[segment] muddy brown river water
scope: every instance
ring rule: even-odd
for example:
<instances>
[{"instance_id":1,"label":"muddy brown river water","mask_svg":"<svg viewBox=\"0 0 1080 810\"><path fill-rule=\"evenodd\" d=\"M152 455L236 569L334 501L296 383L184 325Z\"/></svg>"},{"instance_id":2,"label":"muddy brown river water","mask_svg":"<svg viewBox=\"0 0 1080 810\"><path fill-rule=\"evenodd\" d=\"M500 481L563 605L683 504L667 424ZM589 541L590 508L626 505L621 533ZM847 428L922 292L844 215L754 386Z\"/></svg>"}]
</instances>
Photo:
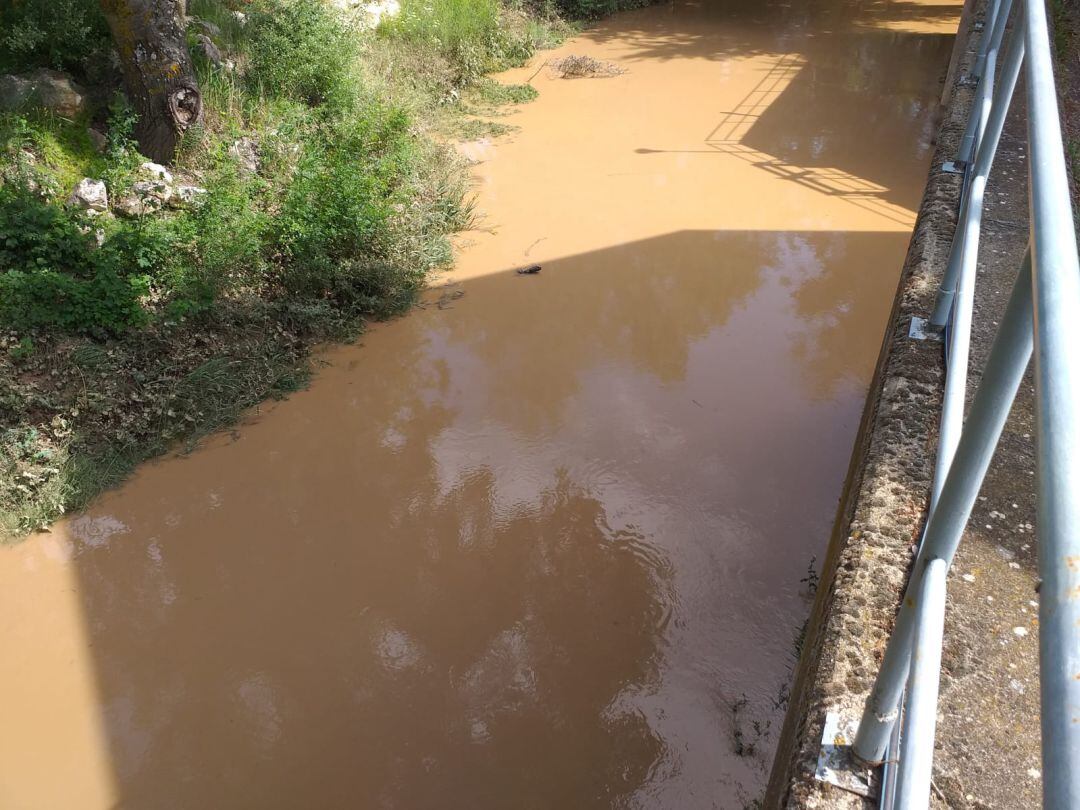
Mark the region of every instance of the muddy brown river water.
<instances>
[{"instance_id":1,"label":"muddy brown river water","mask_svg":"<svg viewBox=\"0 0 1080 810\"><path fill-rule=\"evenodd\" d=\"M505 119L520 129L508 136L461 146L474 159L485 229L463 236L459 265L410 316L371 329L360 345L331 349L311 389L268 407L190 456L151 464L84 514L0 553L0 806L7 808L741 808L760 795L781 721L796 635L808 612L806 569L823 552L927 169L932 118L959 11L958 2L676 2L618 15L505 79L533 79L541 97ZM541 62L573 53L616 62L626 73L610 78L560 80ZM538 276L517 276L513 267L541 262Z\"/></svg>"}]
</instances>

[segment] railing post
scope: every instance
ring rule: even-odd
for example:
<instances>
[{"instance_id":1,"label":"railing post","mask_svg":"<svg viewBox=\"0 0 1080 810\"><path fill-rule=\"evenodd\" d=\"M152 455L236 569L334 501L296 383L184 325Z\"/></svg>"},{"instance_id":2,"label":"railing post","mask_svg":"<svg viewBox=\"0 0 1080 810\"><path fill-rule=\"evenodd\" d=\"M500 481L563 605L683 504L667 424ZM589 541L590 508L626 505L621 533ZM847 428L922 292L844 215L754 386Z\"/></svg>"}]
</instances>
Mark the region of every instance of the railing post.
<instances>
[{"instance_id":1,"label":"railing post","mask_svg":"<svg viewBox=\"0 0 1080 810\"><path fill-rule=\"evenodd\" d=\"M946 578L949 566L943 559L935 558L926 561L920 597L922 607L915 626L911 670L903 726L904 753L900 761L896 804L897 810L913 810L929 807L943 636L943 628L946 603Z\"/></svg>"},{"instance_id":2,"label":"railing post","mask_svg":"<svg viewBox=\"0 0 1080 810\"><path fill-rule=\"evenodd\" d=\"M985 135L980 142L970 184L965 186L957 225L930 322L934 327L943 328L948 321L958 281L965 255L969 249L969 230L972 220L977 224L981 216L981 186L978 211L972 211L972 197L976 191L977 181L980 176L984 187L990 172L1025 54L1022 18L1017 22L1007 48L1001 77L992 100ZM977 239L971 251L977 253Z\"/></svg>"},{"instance_id":3,"label":"railing post","mask_svg":"<svg viewBox=\"0 0 1080 810\"><path fill-rule=\"evenodd\" d=\"M1028 139L1030 145L1029 178L1036 330L1036 373L1038 445L1038 527L1040 576L1040 677L1044 808L1080 808L1080 269L1064 157L1045 10L1042 0L1026 0Z\"/></svg>"},{"instance_id":4,"label":"railing post","mask_svg":"<svg viewBox=\"0 0 1080 810\"><path fill-rule=\"evenodd\" d=\"M1025 257L996 337L937 505L930 514L923 542L874 686L868 698L853 747L854 753L867 762L879 762L883 758L891 726L897 715L900 696L909 671L912 633L921 598L921 584L925 560L938 558L951 563L1031 355L1033 342L1031 263L1029 250Z\"/></svg>"}]
</instances>

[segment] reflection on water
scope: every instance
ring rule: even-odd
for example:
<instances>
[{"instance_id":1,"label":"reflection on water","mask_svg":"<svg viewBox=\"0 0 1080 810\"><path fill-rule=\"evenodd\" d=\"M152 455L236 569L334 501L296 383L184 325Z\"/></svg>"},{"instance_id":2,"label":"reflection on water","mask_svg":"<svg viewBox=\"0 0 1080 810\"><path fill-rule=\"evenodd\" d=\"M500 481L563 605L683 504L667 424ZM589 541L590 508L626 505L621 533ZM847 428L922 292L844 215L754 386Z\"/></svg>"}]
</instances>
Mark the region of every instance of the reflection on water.
<instances>
[{"instance_id":1,"label":"reflection on water","mask_svg":"<svg viewBox=\"0 0 1080 810\"><path fill-rule=\"evenodd\" d=\"M808 608L798 580L823 548L905 246L926 155L921 133L949 38L876 27L884 11L870 5L861 24L871 30L851 70L895 73L872 81L836 81L823 38L856 12L835 1L798 15L779 6L663 6L623 15L563 48L630 63L627 75L594 82L538 78L542 98L515 118L523 129L506 143L474 144L481 201L495 232L472 234L457 272L466 295L442 309L434 304L372 331L361 346L330 350L315 385L192 455L151 466L52 533L0 551L0 682L6 702L0 745L0 801L5 807L644 807L738 807L762 787L780 717L793 637ZM896 150L872 167L869 149L829 152L834 130L778 91L753 108L754 122L727 138L786 166L785 173L714 147L716 127L785 52L799 55L782 80L829 111L853 94L867 102L847 115ZM802 171L840 172L884 190L869 208L797 176ZM508 272L526 259L544 264L539 277ZM794 129L785 141L777 107ZM848 43L858 25L837 32Z\"/></svg>"}]
</instances>

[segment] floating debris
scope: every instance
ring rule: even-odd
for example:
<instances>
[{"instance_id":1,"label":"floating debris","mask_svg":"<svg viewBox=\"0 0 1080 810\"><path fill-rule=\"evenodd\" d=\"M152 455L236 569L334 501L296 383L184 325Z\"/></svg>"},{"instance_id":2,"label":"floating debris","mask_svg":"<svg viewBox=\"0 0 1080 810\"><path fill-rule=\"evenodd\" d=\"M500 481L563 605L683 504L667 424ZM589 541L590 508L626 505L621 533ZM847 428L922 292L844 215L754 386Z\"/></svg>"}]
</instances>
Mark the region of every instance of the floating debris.
<instances>
[{"instance_id":1,"label":"floating debris","mask_svg":"<svg viewBox=\"0 0 1080 810\"><path fill-rule=\"evenodd\" d=\"M537 274L542 270L541 265L537 264L533 264L522 268L517 269L517 274L524 275Z\"/></svg>"},{"instance_id":2,"label":"floating debris","mask_svg":"<svg viewBox=\"0 0 1080 810\"><path fill-rule=\"evenodd\" d=\"M452 308L450 305L452 301L458 300L465 295L465 291L460 289L443 292L437 302L438 309L443 309Z\"/></svg>"},{"instance_id":3,"label":"floating debris","mask_svg":"<svg viewBox=\"0 0 1080 810\"><path fill-rule=\"evenodd\" d=\"M627 71L615 63L598 60L588 56L568 55L568 56L548 62L549 67L562 78L611 77L623 74Z\"/></svg>"}]
</instances>

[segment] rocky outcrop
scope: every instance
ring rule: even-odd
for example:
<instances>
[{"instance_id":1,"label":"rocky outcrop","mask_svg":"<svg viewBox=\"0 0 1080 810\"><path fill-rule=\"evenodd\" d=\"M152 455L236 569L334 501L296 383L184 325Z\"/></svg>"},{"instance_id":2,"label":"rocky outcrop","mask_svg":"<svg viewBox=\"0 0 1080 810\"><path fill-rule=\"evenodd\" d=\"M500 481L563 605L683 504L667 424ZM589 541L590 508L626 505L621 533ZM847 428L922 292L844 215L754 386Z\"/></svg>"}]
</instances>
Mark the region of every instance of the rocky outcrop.
<instances>
[{"instance_id":1,"label":"rocky outcrop","mask_svg":"<svg viewBox=\"0 0 1080 810\"><path fill-rule=\"evenodd\" d=\"M375 28L382 20L396 16L400 13L400 0L334 0L333 5L353 18L363 28Z\"/></svg>"},{"instance_id":2,"label":"rocky outcrop","mask_svg":"<svg viewBox=\"0 0 1080 810\"><path fill-rule=\"evenodd\" d=\"M108 197L105 183L99 180L84 177L77 185L68 199L68 205L93 213L105 213L108 209Z\"/></svg>"},{"instance_id":3,"label":"rocky outcrop","mask_svg":"<svg viewBox=\"0 0 1080 810\"><path fill-rule=\"evenodd\" d=\"M208 193L207 189L198 186L187 184L176 185L175 192L169 200L169 206L173 208L181 208L196 206L204 197Z\"/></svg>"},{"instance_id":4,"label":"rocky outcrop","mask_svg":"<svg viewBox=\"0 0 1080 810\"><path fill-rule=\"evenodd\" d=\"M142 216L160 211L164 208L181 209L197 205L207 193L207 189L187 183L176 183L173 175L165 166L147 161L139 167L139 179L131 185L130 193L124 195L113 204L113 211L120 216L127 217Z\"/></svg>"},{"instance_id":5,"label":"rocky outcrop","mask_svg":"<svg viewBox=\"0 0 1080 810\"><path fill-rule=\"evenodd\" d=\"M114 209L117 214L130 217L139 216L159 211L169 203L174 193L174 176L162 165L151 162L144 162L139 169L139 179L132 185L130 193L119 199L114 205Z\"/></svg>"},{"instance_id":6,"label":"rocky outcrop","mask_svg":"<svg viewBox=\"0 0 1080 810\"><path fill-rule=\"evenodd\" d=\"M197 38L194 50L203 56L208 63L214 67L222 67L225 61L221 51L210 36L201 33Z\"/></svg>"},{"instance_id":7,"label":"rocky outcrop","mask_svg":"<svg viewBox=\"0 0 1080 810\"><path fill-rule=\"evenodd\" d=\"M100 154L104 154L107 150L108 146L108 139L106 135L98 129L92 127L87 130L88 137L95 151Z\"/></svg>"},{"instance_id":8,"label":"rocky outcrop","mask_svg":"<svg viewBox=\"0 0 1080 810\"><path fill-rule=\"evenodd\" d=\"M237 162L242 174L253 175L258 172L259 166L258 150L255 141L249 137L245 136L235 141L229 149L229 153Z\"/></svg>"},{"instance_id":9,"label":"rocky outcrop","mask_svg":"<svg viewBox=\"0 0 1080 810\"><path fill-rule=\"evenodd\" d=\"M16 109L32 106L43 107L65 118L75 118L86 109L87 99L85 91L64 74L58 71L42 68L30 73L22 74L12 74L0 76L0 109Z\"/></svg>"}]
</instances>

